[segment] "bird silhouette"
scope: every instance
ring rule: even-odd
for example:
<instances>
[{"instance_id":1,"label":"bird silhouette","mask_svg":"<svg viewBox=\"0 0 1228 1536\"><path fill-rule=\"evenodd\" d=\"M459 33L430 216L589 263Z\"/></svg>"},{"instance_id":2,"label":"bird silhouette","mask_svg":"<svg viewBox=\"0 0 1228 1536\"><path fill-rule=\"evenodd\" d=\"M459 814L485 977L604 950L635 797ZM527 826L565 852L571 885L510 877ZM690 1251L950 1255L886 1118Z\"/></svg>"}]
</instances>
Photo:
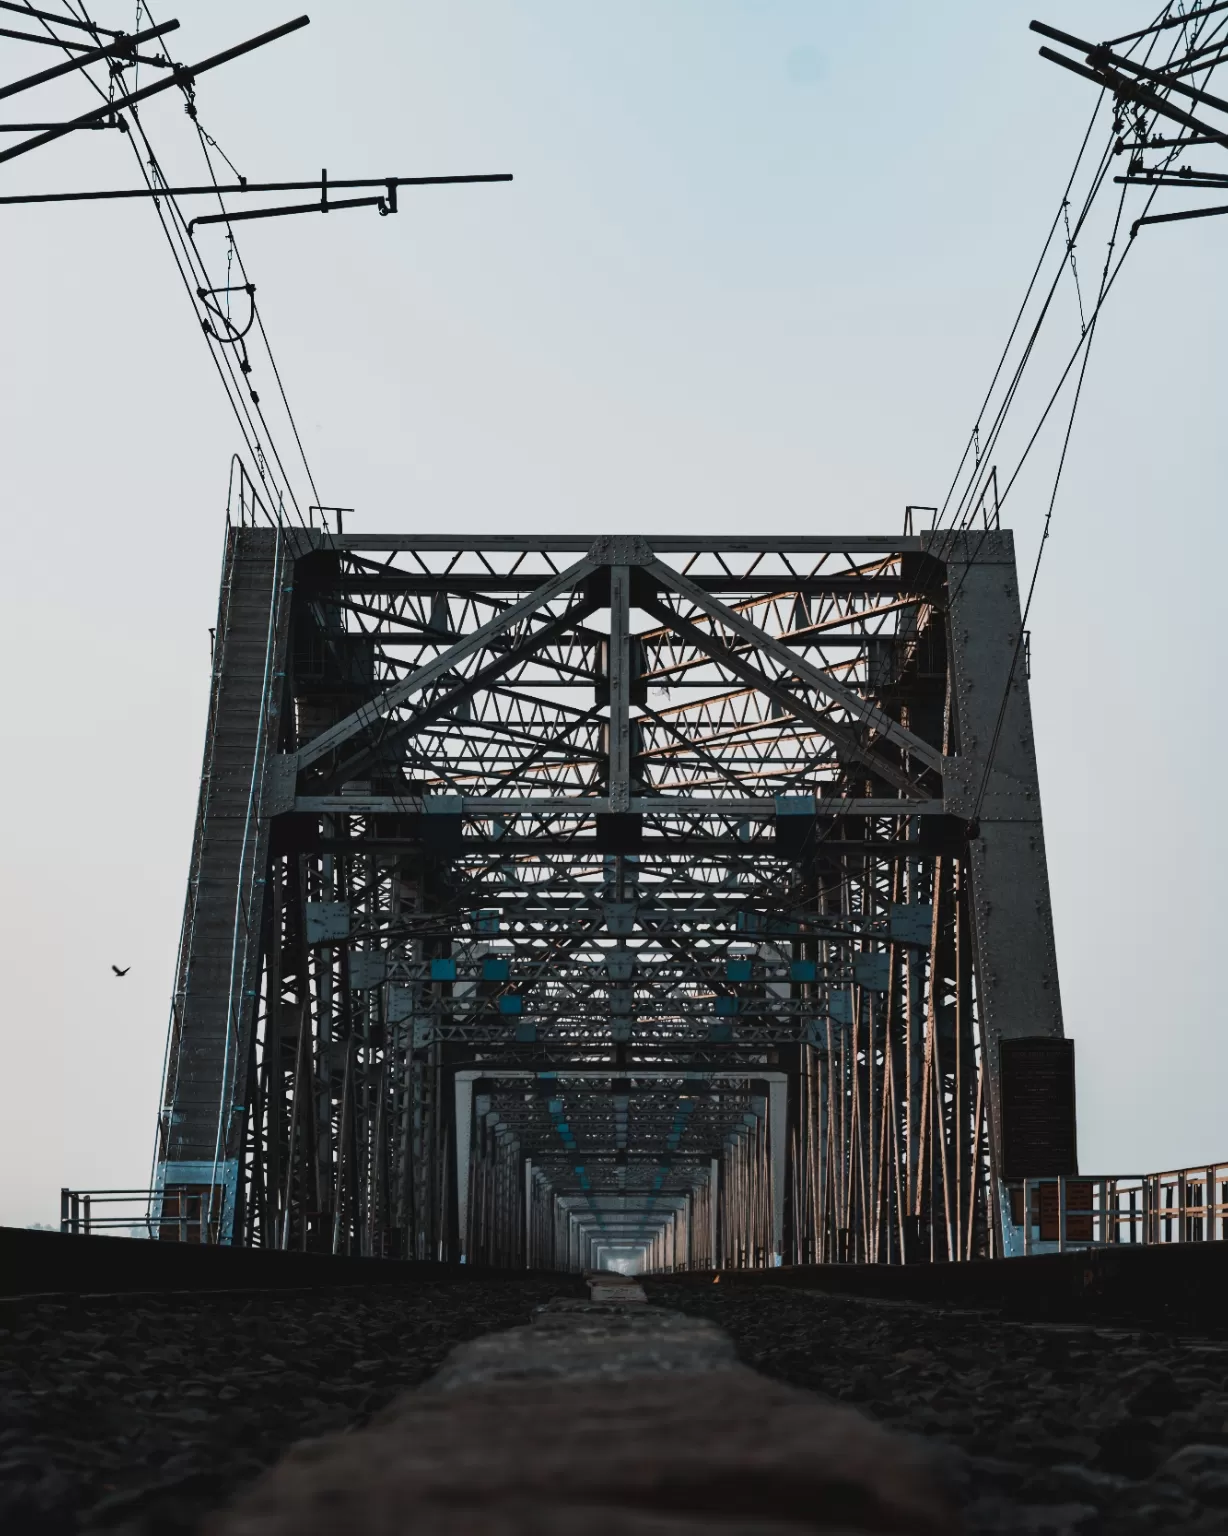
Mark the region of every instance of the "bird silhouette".
<instances>
[{"instance_id":1,"label":"bird silhouette","mask_svg":"<svg viewBox=\"0 0 1228 1536\"><path fill-rule=\"evenodd\" d=\"M113 963L111 967L116 977L122 977L127 974L131 967L126 967L122 969L115 965Z\"/></svg>"}]
</instances>

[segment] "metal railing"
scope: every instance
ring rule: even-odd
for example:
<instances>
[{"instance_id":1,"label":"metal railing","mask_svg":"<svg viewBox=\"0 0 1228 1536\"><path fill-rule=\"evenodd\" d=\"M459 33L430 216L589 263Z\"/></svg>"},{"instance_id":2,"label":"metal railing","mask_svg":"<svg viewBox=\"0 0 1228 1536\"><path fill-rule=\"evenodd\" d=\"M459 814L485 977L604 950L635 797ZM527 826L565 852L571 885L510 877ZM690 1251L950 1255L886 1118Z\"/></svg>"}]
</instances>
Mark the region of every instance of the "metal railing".
<instances>
[{"instance_id":1,"label":"metal railing","mask_svg":"<svg viewBox=\"0 0 1228 1536\"><path fill-rule=\"evenodd\" d=\"M1026 1179L1012 1199L1012 1224L1023 1229L1023 1253L1121 1245L1153 1246L1228 1240L1228 1163L1142 1175L1078 1175Z\"/></svg>"},{"instance_id":2,"label":"metal railing","mask_svg":"<svg viewBox=\"0 0 1228 1536\"><path fill-rule=\"evenodd\" d=\"M198 1244L216 1244L219 1238L221 1185L210 1191L207 1187L170 1185L162 1189L61 1190L60 1232L86 1236L124 1231L130 1236ZM108 1208L101 1215L98 1207Z\"/></svg>"}]
</instances>

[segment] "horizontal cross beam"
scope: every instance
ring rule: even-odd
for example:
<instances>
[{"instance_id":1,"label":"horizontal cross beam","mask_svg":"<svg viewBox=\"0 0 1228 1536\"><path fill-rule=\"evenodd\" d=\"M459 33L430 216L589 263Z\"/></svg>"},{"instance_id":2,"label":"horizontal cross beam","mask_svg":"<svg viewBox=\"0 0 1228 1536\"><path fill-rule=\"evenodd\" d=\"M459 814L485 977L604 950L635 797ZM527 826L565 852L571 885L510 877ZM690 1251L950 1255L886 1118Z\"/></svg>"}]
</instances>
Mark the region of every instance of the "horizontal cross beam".
<instances>
[{"instance_id":1,"label":"horizontal cross beam","mask_svg":"<svg viewBox=\"0 0 1228 1536\"><path fill-rule=\"evenodd\" d=\"M920 536L891 536L853 534L812 536L793 535L756 537L668 535L638 536L638 540L657 552L772 553L921 553L924 545ZM316 535L317 547L357 551L540 552L587 552L593 544L592 535L453 535L409 534Z\"/></svg>"},{"instance_id":2,"label":"horizontal cross beam","mask_svg":"<svg viewBox=\"0 0 1228 1536\"><path fill-rule=\"evenodd\" d=\"M367 795L355 794L296 796L293 808L296 813L313 814L377 815L434 813L458 815L464 818L531 815L559 819L585 819L611 811L607 797L564 797L412 796ZM730 818L768 821L779 813L772 797L644 797L631 797L628 813L657 818ZM808 798L817 816L889 817L945 814L942 799L858 798L821 795Z\"/></svg>"}]
</instances>

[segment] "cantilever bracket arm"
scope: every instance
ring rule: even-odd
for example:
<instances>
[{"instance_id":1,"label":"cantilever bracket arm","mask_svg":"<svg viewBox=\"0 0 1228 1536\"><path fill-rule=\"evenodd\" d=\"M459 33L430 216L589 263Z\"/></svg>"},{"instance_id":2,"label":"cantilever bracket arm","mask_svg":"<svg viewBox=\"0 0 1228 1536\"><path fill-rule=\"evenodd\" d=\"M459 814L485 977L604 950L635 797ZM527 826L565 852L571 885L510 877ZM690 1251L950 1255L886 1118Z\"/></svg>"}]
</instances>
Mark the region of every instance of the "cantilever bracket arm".
<instances>
[{"instance_id":1,"label":"cantilever bracket arm","mask_svg":"<svg viewBox=\"0 0 1228 1536\"><path fill-rule=\"evenodd\" d=\"M68 74L109 57L130 53L135 46L178 29L181 24L176 20L172 20L85 52L64 62L0 87L0 99L6 98Z\"/></svg>"},{"instance_id":2,"label":"cantilever bracket arm","mask_svg":"<svg viewBox=\"0 0 1228 1536\"><path fill-rule=\"evenodd\" d=\"M441 655L423 666L302 746L295 755L298 769L307 767L388 714L394 709L456 667L458 663L538 609L573 589L598 567L591 559L582 558L480 627L465 636Z\"/></svg>"},{"instance_id":3,"label":"cantilever bracket arm","mask_svg":"<svg viewBox=\"0 0 1228 1536\"><path fill-rule=\"evenodd\" d=\"M325 169L319 183L320 197L318 202L236 211L229 211L193 217L187 229L190 235L198 225L225 223L297 215L307 213L328 213L339 210L364 207L376 207L382 217L398 212L397 186L460 184L508 181L513 179L509 173L401 178L387 178L381 183L371 181L330 183ZM384 195L329 200L329 186L367 186L383 185ZM263 190L259 187L244 183L238 187L215 189L218 193ZM168 189L166 195L185 195ZM194 195L201 189L187 189L188 194ZM299 184L313 189L316 184Z\"/></svg>"},{"instance_id":4,"label":"cantilever bracket arm","mask_svg":"<svg viewBox=\"0 0 1228 1536\"><path fill-rule=\"evenodd\" d=\"M66 123L0 152L0 162L8 161L78 129L133 106L167 90L185 85L203 73L231 61L309 24L309 18L304 15L190 66L177 66L168 77L154 84L120 96Z\"/></svg>"},{"instance_id":5,"label":"cantilever bracket arm","mask_svg":"<svg viewBox=\"0 0 1228 1536\"><path fill-rule=\"evenodd\" d=\"M1054 63L1111 92L1119 98L1135 102L1155 112L1160 116L1176 122L1218 144L1228 148L1228 136L1189 113L1173 106L1167 100L1106 66L1093 70L1048 48L1040 48L1039 55L1047 61Z\"/></svg>"},{"instance_id":6,"label":"cantilever bracket arm","mask_svg":"<svg viewBox=\"0 0 1228 1536\"><path fill-rule=\"evenodd\" d=\"M0 197L0 205L56 203L142 199L228 196L255 193L320 190L320 200L304 206L307 210L322 211L352 204L327 201L329 189L384 188L384 195L370 199L371 203L386 203L389 212L396 212L396 188L513 181L511 172L428 176L328 180L325 173L318 181L256 182L244 180L237 183L182 186L157 185L148 187L49 193L30 193ZM211 216L211 220L269 215L281 210L257 210L253 213ZM110 126L103 122L74 120L71 124L55 125L63 128ZM208 221L202 217L193 221L197 223Z\"/></svg>"},{"instance_id":7,"label":"cantilever bracket arm","mask_svg":"<svg viewBox=\"0 0 1228 1536\"><path fill-rule=\"evenodd\" d=\"M1151 68L1127 57L1112 52L1107 44L1093 44L1034 20L1030 25L1031 30L1083 52L1089 65L1098 70L1112 66L1185 96L1189 99L1228 112L1228 100L1191 86L1164 71Z\"/></svg>"},{"instance_id":8,"label":"cantilever bracket arm","mask_svg":"<svg viewBox=\"0 0 1228 1536\"><path fill-rule=\"evenodd\" d=\"M824 697L846 709L848 713L936 772L942 774L945 758L941 751L906 729L876 706L842 685L736 611L660 560L654 560L646 567L663 585L688 599L717 622L768 655ZM874 758L875 768L882 768L881 759ZM825 733L833 735L831 727L824 725Z\"/></svg>"}]
</instances>

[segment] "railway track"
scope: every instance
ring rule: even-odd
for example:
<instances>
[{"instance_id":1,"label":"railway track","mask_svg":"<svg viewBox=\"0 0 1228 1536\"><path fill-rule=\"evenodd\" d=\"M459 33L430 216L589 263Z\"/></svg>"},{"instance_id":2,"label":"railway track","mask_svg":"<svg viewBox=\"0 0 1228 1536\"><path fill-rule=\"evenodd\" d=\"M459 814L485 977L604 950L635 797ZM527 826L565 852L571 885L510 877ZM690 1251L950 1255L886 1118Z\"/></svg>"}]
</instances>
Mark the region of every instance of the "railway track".
<instances>
[{"instance_id":1,"label":"railway track","mask_svg":"<svg viewBox=\"0 0 1228 1536\"><path fill-rule=\"evenodd\" d=\"M670 1532L837 1529L1097 1532L1228 1529L1228 1346L1207 1330L1178 1329L1150 1320L1043 1321L985 1301L961 1309L907 1298L836 1295L833 1271L647 1277L639 1294L618 1279L391 1265L388 1284L356 1283L348 1260L319 1270L313 1284L96 1291L78 1258L74 1284L0 1299L0 1530L115 1530L133 1535L347 1530L611 1530ZM377 1497L391 1486L415 1522L389 1526ZM395 1452L402 1442L431 1448L428 1466ZM839 1480L823 1447L838 1447ZM341 1502L328 1513L325 1485Z\"/></svg>"}]
</instances>

